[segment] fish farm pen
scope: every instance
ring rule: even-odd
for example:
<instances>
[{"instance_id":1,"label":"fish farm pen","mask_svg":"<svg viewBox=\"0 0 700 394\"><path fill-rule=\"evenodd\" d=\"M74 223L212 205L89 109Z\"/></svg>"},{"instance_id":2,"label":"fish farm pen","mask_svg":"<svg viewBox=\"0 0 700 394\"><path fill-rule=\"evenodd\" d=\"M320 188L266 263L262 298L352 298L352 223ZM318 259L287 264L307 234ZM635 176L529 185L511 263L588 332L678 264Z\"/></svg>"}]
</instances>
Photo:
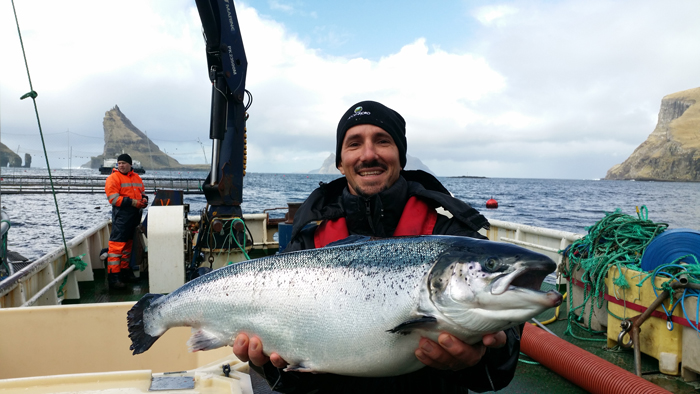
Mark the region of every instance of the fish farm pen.
<instances>
[{"instance_id":1,"label":"fish farm pen","mask_svg":"<svg viewBox=\"0 0 700 394\"><path fill-rule=\"evenodd\" d=\"M53 190L57 193L104 193L106 175L85 177L86 176L52 176L51 178L47 175L3 175L0 179L0 191L5 194L38 194L51 193L53 184ZM159 189L174 189L181 190L186 194L202 194L203 178L155 177L141 176L147 193L153 193Z\"/></svg>"}]
</instances>

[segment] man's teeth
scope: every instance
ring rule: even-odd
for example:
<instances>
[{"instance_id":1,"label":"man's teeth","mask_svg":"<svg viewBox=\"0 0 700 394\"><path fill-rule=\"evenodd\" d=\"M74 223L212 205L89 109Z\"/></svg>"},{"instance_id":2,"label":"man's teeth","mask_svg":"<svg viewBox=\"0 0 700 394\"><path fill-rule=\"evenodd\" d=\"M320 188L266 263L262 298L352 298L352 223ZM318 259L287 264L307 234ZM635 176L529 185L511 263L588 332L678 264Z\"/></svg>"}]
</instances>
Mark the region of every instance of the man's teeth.
<instances>
[{"instance_id":1,"label":"man's teeth","mask_svg":"<svg viewBox=\"0 0 700 394\"><path fill-rule=\"evenodd\" d=\"M361 177L362 176L373 175L378 175L382 173L381 171L369 171L365 172L360 172Z\"/></svg>"}]
</instances>

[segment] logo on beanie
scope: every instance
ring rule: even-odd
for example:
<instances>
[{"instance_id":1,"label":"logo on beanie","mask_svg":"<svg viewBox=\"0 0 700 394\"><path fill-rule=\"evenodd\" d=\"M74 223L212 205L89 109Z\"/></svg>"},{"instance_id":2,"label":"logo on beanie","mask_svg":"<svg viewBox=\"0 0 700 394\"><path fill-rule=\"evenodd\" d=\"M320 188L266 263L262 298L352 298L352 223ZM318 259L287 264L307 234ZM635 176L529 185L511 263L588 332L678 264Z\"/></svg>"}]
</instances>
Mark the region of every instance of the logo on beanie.
<instances>
[{"instance_id":1,"label":"logo on beanie","mask_svg":"<svg viewBox=\"0 0 700 394\"><path fill-rule=\"evenodd\" d=\"M363 111L363 107L362 106L358 106L354 111L354 113L347 119L349 120L354 117L356 116L363 115L369 115L372 113L368 111Z\"/></svg>"}]
</instances>

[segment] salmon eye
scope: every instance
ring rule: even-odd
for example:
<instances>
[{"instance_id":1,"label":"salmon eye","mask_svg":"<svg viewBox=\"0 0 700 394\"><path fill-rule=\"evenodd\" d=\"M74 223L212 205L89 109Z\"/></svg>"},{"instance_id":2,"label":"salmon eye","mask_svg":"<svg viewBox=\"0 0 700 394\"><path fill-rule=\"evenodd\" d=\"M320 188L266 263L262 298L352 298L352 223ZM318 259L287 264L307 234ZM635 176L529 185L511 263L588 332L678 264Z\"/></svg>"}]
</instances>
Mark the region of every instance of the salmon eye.
<instances>
[{"instance_id":1,"label":"salmon eye","mask_svg":"<svg viewBox=\"0 0 700 394\"><path fill-rule=\"evenodd\" d=\"M501 263L500 259L493 257L488 257L484 263L484 269L489 272L498 272L501 267Z\"/></svg>"}]
</instances>

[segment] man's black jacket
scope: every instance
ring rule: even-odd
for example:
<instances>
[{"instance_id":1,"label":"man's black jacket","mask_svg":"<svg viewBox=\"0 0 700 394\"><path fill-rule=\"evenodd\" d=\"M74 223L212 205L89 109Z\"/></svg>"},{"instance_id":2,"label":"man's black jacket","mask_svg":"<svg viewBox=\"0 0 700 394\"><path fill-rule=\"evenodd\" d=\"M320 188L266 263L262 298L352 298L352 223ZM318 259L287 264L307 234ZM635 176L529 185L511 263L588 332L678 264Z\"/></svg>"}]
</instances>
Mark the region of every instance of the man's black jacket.
<instances>
[{"instance_id":1,"label":"man's black jacket","mask_svg":"<svg viewBox=\"0 0 700 394\"><path fill-rule=\"evenodd\" d=\"M453 197L435 177L423 171L402 171L399 180L390 188L376 195L365 198L349 194L345 177L326 184L322 183L299 208L295 214L291 240L284 252L314 248L314 233L317 221L345 217L350 234L386 237L393 235L406 202L411 196L416 196L434 208L443 207L452 217L439 214L432 234L466 236L478 238L486 238L477 232L482 228L488 228L488 221L476 210L466 203ZM488 349L481 362L473 367L456 372L439 370L428 367L402 376L377 378L366 378L343 376L332 374L318 374L291 372L284 372L267 363L264 368L254 367L277 391L287 393L466 393L470 390L481 392L502 389L512 380L518 359L522 327L506 330L508 340L505 347L498 349Z\"/></svg>"}]
</instances>

